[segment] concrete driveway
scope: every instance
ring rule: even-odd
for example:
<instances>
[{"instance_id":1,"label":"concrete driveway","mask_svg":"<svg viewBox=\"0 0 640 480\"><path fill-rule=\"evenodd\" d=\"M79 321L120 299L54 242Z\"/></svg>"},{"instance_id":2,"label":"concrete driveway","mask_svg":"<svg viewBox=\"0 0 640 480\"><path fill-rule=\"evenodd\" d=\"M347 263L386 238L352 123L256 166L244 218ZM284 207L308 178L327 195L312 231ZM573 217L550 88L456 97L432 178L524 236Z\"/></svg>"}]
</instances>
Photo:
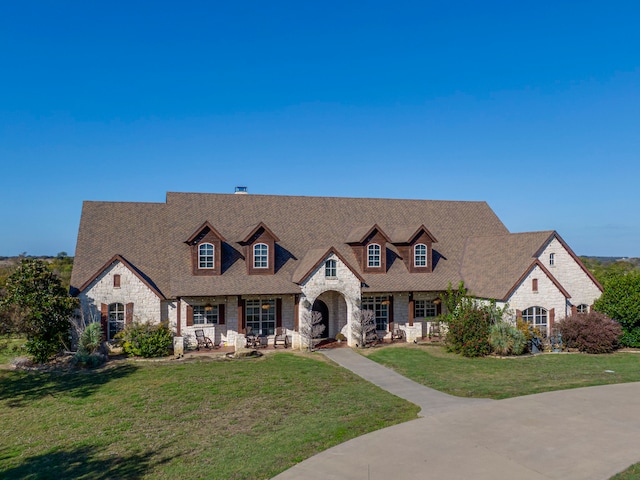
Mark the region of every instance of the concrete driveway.
<instances>
[{"instance_id":1,"label":"concrete driveway","mask_svg":"<svg viewBox=\"0 0 640 480\"><path fill-rule=\"evenodd\" d=\"M351 479L357 480L408 479L482 479L501 480L584 479L605 480L640 460L640 383L593 387L545 393L497 401L466 399L446 395L418 384L348 349L336 349L324 353L330 358L366 379L422 407L423 418L367 434L339 445L306 460L277 476L277 480L300 479L310 480Z\"/></svg>"}]
</instances>

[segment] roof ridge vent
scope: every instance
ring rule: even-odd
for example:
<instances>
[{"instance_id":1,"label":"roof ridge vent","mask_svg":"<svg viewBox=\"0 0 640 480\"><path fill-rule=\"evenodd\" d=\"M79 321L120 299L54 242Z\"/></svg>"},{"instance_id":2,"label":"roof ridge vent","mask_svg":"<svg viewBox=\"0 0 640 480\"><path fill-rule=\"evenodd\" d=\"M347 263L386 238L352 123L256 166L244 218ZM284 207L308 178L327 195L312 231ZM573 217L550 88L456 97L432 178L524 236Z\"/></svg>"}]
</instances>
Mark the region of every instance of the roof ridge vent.
<instances>
[{"instance_id":1,"label":"roof ridge vent","mask_svg":"<svg viewBox=\"0 0 640 480\"><path fill-rule=\"evenodd\" d=\"M248 188L245 186L237 186L236 185L234 194L248 194Z\"/></svg>"}]
</instances>

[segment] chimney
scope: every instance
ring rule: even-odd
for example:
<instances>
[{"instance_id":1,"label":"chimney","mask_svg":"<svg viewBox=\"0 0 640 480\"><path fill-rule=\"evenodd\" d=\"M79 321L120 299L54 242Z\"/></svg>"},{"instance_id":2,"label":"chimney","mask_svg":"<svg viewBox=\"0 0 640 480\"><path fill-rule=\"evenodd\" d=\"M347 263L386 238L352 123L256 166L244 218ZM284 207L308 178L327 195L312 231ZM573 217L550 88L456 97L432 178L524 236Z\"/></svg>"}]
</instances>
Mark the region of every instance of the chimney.
<instances>
[{"instance_id":1,"label":"chimney","mask_svg":"<svg viewBox=\"0 0 640 480\"><path fill-rule=\"evenodd\" d=\"M236 185L234 194L248 194L248 191L246 186L237 186Z\"/></svg>"}]
</instances>

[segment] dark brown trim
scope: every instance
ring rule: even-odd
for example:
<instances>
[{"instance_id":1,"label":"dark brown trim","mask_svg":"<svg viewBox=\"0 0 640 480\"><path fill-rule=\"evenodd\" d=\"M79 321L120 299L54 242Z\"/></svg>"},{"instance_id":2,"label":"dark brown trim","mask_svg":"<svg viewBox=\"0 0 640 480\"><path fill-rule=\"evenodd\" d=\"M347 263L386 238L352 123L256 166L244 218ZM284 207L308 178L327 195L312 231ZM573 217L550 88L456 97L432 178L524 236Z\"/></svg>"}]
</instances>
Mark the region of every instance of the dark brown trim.
<instances>
[{"instance_id":1,"label":"dark brown trim","mask_svg":"<svg viewBox=\"0 0 640 480\"><path fill-rule=\"evenodd\" d=\"M184 242L188 244L192 244L195 240L202 232L207 227L216 237L222 241L227 241L208 221L205 221L199 228L195 230L193 234Z\"/></svg>"},{"instance_id":2,"label":"dark brown trim","mask_svg":"<svg viewBox=\"0 0 640 480\"><path fill-rule=\"evenodd\" d=\"M187 303L186 310L186 326L193 326L193 319L194 315L193 310L193 306L188 304Z\"/></svg>"},{"instance_id":3,"label":"dark brown trim","mask_svg":"<svg viewBox=\"0 0 640 480\"><path fill-rule=\"evenodd\" d=\"M534 292L538 292L538 280L539 279L535 278L533 279L532 280L532 291Z\"/></svg>"},{"instance_id":4,"label":"dark brown trim","mask_svg":"<svg viewBox=\"0 0 640 480\"><path fill-rule=\"evenodd\" d=\"M226 323L226 319L225 304L219 304L218 307L218 322L220 325L224 325Z\"/></svg>"},{"instance_id":5,"label":"dark brown trim","mask_svg":"<svg viewBox=\"0 0 640 480\"><path fill-rule=\"evenodd\" d=\"M107 339L108 341L108 304L101 303L100 307L100 311L101 315L100 317L101 327L105 342Z\"/></svg>"},{"instance_id":6,"label":"dark brown trim","mask_svg":"<svg viewBox=\"0 0 640 480\"><path fill-rule=\"evenodd\" d=\"M240 243L256 243L251 240L257 233L262 228L266 234L267 233L276 243L280 241L278 237L262 222L261 222L250 230L248 232L240 241Z\"/></svg>"},{"instance_id":7,"label":"dark brown trim","mask_svg":"<svg viewBox=\"0 0 640 480\"><path fill-rule=\"evenodd\" d=\"M571 308L571 315L576 315L577 313L577 307L576 305L572 305Z\"/></svg>"},{"instance_id":8,"label":"dark brown trim","mask_svg":"<svg viewBox=\"0 0 640 480\"><path fill-rule=\"evenodd\" d=\"M393 332L394 324L394 299L393 295L389 295L389 302L390 302L388 306L388 331Z\"/></svg>"},{"instance_id":9,"label":"dark brown trim","mask_svg":"<svg viewBox=\"0 0 640 480\"><path fill-rule=\"evenodd\" d=\"M299 325L299 308L300 296L301 295L298 294L294 295L294 331L298 331Z\"/></svg>"},{"instance_id":10,"label":"dark brown trim","mask_svg":"<svg viewBox=\"0 0 640 480\"><path fill-rule=\"evenodd\" d=\"M122 263L126 267L146 286L162 300L166 300L166 297L155 287L150 284L145 278L141 276L131 263L126 260L126 259L119 254L115 255L106 263L86 282L80 287L76 295L82 292L108 268L115 262L118 261Z\"/></svg>"},{"instance_id":11,"label":"dark brown trim","mask_svg":"<svg viewBox=\"0 0 640 480\"><path fill-rule=\"evenodd\" d=\"M549 337L552 333L554 328L555 320L555 308L553 308L549 310L549 319L548 330L547 334Z\"/></svg>"},{"instance_id":12,"label":"dark brown trim","mask_svg":"<svg viewBox=\"0 0 640 480\"><path fill-rule=\"evenodd\" d=\"M414 324L415 312L415 303L412 291L410 294L409 292L408 311L408 320L409 326L413 326Z\"/></svg>"},{"instance_id":13,"label":"dark brown trim","mask_svg":"<svg viewBox=\"0 0 640 480\"><path fill-rule=\"evenodd\" d=\"M113 287L116 288L121 288L121 275L119 274L114 274L113 277Z\"/></svg>"},{"instance_id":14,"label":"dark brown trim","mask_svg":"<svg viewBox=\"0 0 640 480\"><path fill-rule=\"evenodd\" d=\"M336 256L340 261L346 265L349 269L358 279L362 283L366 283L364 279L342 255L332 246L322 255L319 259L296 283L302 283L307 280L310 275L326 261L328 256L332 254Z\"/></svg>"},{"instance_id":15,"label":"dark brown trim","mask_svg":"<svg viewBox=\"0 0 640 480\"><path fill-rule=\"evenodd\" d=\"M516 320L518 320L522 321L522 311L517 309L516 310Z\"/></svg>"},{"instance_id":16,"label":"dark brown trim","mask_svg":"<svg viewBox=\"0 0 640 480\"><path fill-rule=\"evenodd\" d=\"M176 301L176 309L177 309L176 313L176 317L177 329L176 327L177 332L176 332L178 337L182 336L181 335L181 316L182 318L181 311L181 305L182 303L179 297Z\"/></svg>"},{"instance_id":17,"label":"dark brown trim","mask_svg":"<svg viewBox=\"0 0 640 480\"><path fill-rule=\"evenodd\" d=\"M133 318L134 304L130 302L126 304L125 309L125 324L130 326L133 322Z\"/></svg>"},{"instance_id":18,"label":"dark brown trim","mask_svg":"<svg viewBox=\"0 0 640 480\"><path fill-rule=\"evenodd\" d=\"M237 311L238 319L239 333L245 334L246 332L245 306L245 301L242 297L238 296L237 309L239 310Z\"/></svg>"},{"instance_id":19,"label":"dark brown trim","mask_svg":"<svg viewBox=\"0 0 640 480\"><path fill-rule=\"evenodd\" d=\"M275 315L276 313L276 328L282 327L282 301L281 297L276 299L276 304L275 306L276 310Z\"/></svg>"},{"instance_id":20,"label":"dark brown trim","mask_svg":"<svg viewBox=\"0 0 640 480\"><path fill-rule=\"evenodd\" d=\"M529 267L521 276L512 287L507 294L503 299L495 299L498 300L507 301L513 293L517 290L518 286L522 284L527 276L531 273L534 267L538 266L552 282L565 297L567 299L571 298L571 296L558 281L549 271L543 264L540 260L536 259Z\"/></svg>"}]
</instances>

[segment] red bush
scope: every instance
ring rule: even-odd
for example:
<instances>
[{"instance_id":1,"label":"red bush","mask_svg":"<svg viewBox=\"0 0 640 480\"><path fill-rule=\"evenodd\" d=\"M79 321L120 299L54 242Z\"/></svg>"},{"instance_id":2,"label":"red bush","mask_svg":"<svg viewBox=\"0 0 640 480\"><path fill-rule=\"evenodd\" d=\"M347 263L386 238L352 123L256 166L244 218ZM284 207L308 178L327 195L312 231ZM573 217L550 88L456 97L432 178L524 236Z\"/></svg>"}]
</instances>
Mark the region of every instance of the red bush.
<instances>
[{"instance_id":1,"label":"red bush","mask_svg":"<svg viewBox=\"0 0 640 480\"><path fill-rule=\"evenodd\" d=\"M576 314L566 318L557 324L557 328L562 336L562 340L565 346L569 348L576 348L582 352L595 354L606 353L610 353L618 348L622 330L619 324L614 320L599 312L592 312L584 314Z\"/></svg>"}]
</instances>

